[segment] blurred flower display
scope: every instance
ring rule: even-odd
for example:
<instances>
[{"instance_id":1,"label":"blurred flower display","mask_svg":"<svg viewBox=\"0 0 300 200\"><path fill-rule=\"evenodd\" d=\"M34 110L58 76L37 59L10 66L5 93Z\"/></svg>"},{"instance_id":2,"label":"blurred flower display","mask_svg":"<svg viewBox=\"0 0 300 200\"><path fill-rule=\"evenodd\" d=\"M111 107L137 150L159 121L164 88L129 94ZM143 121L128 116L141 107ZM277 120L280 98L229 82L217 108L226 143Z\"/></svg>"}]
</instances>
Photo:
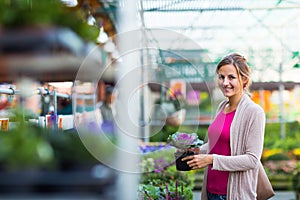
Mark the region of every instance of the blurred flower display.
<instances>
[{"instance_id":1,"label":"blurred flower display","mask_svg":"<svg viewBox=\"0 0 300 200\"><path fill-rule=\"evenodd\" d=\"M266 169L269 175L286 174L294 174L296 170L297 162L296 160L283 160L281 161L268 161L264 162L264 166Z\"/></svg>"},{"instance_id":2,"label":"blurred flower display","mask_svg":"<svg viewBox=\"0 0 300 200\"><path fill-rule=\"evenodd\" d=\"M180 200L187 199L189 200L193 198L193 194L192 190L194 186L194 176L191 172L186 173L182 172L176 170L174 163L173 155L173 150L169 148L162 148L162 149L147 153L143 154L140 166L142 173L138 190L138 199L176 199Z\"/></svg>"},{"instance_id":3,"label":"blurred flower display","mask_svg":"<svg viewBox=\"0 0 300 200\"><path fill-rule=\"evenodd\" d=\"M145 143L141 141L139 143L139 149L141 153L146 153L153 152L158 150L167 149L165 148L170 148L170 145L169 145L164 142L155 142Z\"/></svg>"}]
</instances>

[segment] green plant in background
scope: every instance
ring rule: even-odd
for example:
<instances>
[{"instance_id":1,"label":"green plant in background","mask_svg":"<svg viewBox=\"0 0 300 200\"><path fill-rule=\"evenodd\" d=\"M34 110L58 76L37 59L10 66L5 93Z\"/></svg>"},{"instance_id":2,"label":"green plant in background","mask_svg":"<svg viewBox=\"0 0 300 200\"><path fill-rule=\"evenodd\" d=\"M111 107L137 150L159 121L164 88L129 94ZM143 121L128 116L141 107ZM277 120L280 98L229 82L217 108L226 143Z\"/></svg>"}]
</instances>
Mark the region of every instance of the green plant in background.
<instances>
[{"instance_id":1,"label":"green plant in background","mask_svg":"<svg viewBox=\"0 0 300 200\"><path fill-rule=\"evenodd\" d=\"M201 92L200 97L201 101L199 105L200 112L203 113L210 113L212 110L212 103L211 99L212 99L209 95L209 93L205 92Z\"/></svg>"},{"instance_id":2,"label":"green plant in background","mask_svg":"<svg viewBox=\"0 0 300 200\"><path fill-rule=\"evenodd\" d=\"M20 110L14 110L14 116L12 117L17 124L16 128L9 131L2 131L0 134L0 162L2 167L7 170L16 170L22 168L32 169L33 168L53 167L54 153L52 148L48 141L42 139L42 134L38 135L35 133L42 132L41 128L36 126L32 126L25 122L23 114Z\"/></svg>"},{"instance_id":3,"label":"green plant in background","mask_svg":"<svg viewBox=\"0 0 300 200\"><path fill-rule=\"evenodd\" d=\"M29 123L26 116L21 109L16 109L12 111L13 115L10 119L13 119L16 126L8 131L0 131L0 164L1 168L8 171L12 171L28 169L39 170L65 170L91 166L99 163L99 161L91 155L82 142L76 130L72 131L52 130L40 127L36 125ZM95 141L103 153L107 153L109 157L113 151L104 144L102 144L98 136L92 133L86 132L84 136L90 140Z\"/></svg>"},{"instance_id":4,"label":"green plant in background","mask_svg":"<svg viewBox=\"0 0 300 200\"><path fill-rule=\"evenodd\" d=\"M174 149L172 148L168 148L166 149L160 150L143 155L142 160L140 166L143 173L142 174L140 181L138 192L139 199L184 199L190 200L193 198L193 194L192 190L194 187L194 174L191 172L187 172L177 171L174 162L174 155L173 157Z\"/></svg>"},{"instance_id":5,"label":"green plant in background","mask_svg":"<svg viewBox=\"0 0 300 200\"><path fill-rule=\"evenodd\" d=\"M85 13L79 10L72 10L67 8L62 4L60 0L43 1L37 0L4 0L0 2L0 28L16 28L23 27L38 26L42 27L49 26L67 27L71 29L75 32L82 38L88 41L92 41L96 42L98 36L100 31L99 27L87 25Z\"/></svg>"},{"instance_id":6,"label":"green plant in background","mask_svg":"<svg viewBox=\"0 0 300 200\"><path fill-rule=\"evenodd\" d=\"M161 128L163 129L157 130L152 129L153 134L152 135L150 138L150 142L166 142L169 135L175 133L177 130L178 132L178 127L174 127L169 125L165 125L165 126Z\"/></svg>"},{"instance_id":7,"label":"green plant in background","mask_svg":"<svg viewBox=\"0 0 300 200\"><path fill-rule=\"evenodd\" d=\"M293 122L291 123L287 123L285 124L286 134L285 138L281 138L280 133L280 124L278 123L274 123L266 124L265 136L264 141L264 148L267 149L281 149L287 152L296 148L300 148L300 126L299 122Z\"/></svg>"},{"instance_id":8,"label":"green plant in background","mask_svg":"<svg viewBox=\"0 0 300 200\"><path fill-rule=\"evenodd\" d=\"M286 133L285 138L282 138L280 134L280 123L272 123L266 124L266 127L264 143L264 150L262 160L266 171L270 179L274 189L281 190L290 190L294 188L297 183L299 179L299 175L297 175L297 166L299 166L299 161L297 157L297 151L295 151L299 148L300 140L300 135L299 122L291 122L285 124Z\"/></svg>"},{"instance_id":9,"label":"green plant in background","mask_svg":"<svg viewBox=\"0 0 300 200\"><path fill-rule=\"evenodd\" d=\"M289 156L283 153L277 153L272 155L271 155L266 158L265 161L283 161L285 160L286 161L291 159L288 157Z\"/></svg>"}]
</instances>

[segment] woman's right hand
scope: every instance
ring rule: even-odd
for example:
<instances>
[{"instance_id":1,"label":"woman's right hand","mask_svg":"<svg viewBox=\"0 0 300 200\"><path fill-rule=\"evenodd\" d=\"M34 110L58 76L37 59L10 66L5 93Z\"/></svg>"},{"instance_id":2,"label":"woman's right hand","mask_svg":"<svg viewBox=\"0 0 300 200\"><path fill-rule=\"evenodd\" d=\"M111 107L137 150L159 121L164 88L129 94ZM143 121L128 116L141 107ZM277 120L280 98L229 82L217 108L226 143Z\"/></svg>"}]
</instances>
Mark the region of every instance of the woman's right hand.
<instances>
[{"instance_id":1,"label":"woman's right hand","mask_svg":"<svg viewBox=\"0 0 300 200\"><path fill-rule=\"evenodd\" d=\"M200 169L205 167L213 163L213 155L211 154L200 154L196 155L188 156L182 159L182 161L187 161L187 164L193 169Z\"/></svg>"}]
</instances>

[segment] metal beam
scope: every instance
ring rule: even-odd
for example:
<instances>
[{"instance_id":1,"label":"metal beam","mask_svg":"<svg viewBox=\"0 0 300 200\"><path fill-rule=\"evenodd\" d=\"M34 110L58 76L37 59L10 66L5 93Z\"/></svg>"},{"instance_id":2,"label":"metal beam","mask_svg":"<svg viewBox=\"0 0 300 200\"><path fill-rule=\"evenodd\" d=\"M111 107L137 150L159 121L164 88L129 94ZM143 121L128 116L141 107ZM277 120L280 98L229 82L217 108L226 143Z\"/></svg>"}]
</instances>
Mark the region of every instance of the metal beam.
<instances>
[{"instance_id":1,"label":"metal beam","mask_svg":"<svg viewBox=\"0 0 300 200\"><path fill-rule=\"evenodd\" d=\"M168 9L152 8L148 9L144 9L144 12L202 12L221 11L249 11L268 10L279 10L296 9L300 9L300 6L289 6L275 7L265 6L263 7L222 7L198 8L190 8Z\"/></svg>"}]
</instances>

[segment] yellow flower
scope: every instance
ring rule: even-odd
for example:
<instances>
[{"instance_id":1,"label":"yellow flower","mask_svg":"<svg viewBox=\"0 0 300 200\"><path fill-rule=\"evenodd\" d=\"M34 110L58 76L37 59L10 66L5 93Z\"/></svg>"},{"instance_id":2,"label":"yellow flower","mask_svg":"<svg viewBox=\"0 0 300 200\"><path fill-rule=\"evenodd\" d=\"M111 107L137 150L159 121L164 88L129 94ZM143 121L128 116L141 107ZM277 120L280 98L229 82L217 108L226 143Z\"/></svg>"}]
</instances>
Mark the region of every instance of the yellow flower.
<instances>
[{"instance_id":1,"label":"yellow flower","mask_svg":"<svg viewBox=\"0 0 300 200\"><path fill-rule=\"evenodd\" d=\"M300 148L296 148L293 150L293 154L296 156L300 156Z\"/></svg>"},{"instance_id":2,"label":"yellow flower","mask_svg":"<svg viewBox=\"0 0 300 200\"><path fill-rule=\"evenodd\" d=\"M269 150L264 150L263 154L263 158L267 158L271 156L279 153L283 153L283 150L281 149L267 149Z\"/></svg>"}]
</instances>

